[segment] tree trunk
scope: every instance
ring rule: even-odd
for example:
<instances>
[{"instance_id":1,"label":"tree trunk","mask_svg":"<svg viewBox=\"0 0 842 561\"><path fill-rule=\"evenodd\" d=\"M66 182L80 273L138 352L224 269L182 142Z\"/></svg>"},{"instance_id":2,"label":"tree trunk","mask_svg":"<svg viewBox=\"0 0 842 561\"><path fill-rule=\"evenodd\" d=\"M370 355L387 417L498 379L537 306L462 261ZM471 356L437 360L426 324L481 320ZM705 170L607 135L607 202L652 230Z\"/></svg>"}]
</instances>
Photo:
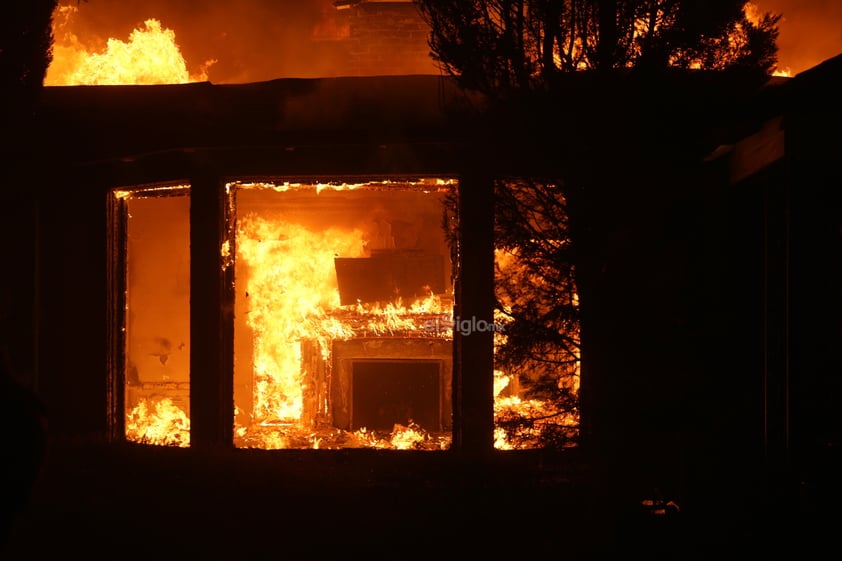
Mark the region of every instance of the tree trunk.
<instances>
[{"instance_id":1,"label":"tree trunk","mask_svg":"<svg viewBox=\"0 0 842 561\"><path fill-rule=\"evenodd\" d=\"M597 68L603 70L612 68L615 63L617 45L618 41L617 18L617 4L616 0L599 0L597 4L598 14L598 25Z\"/></svg>"}]
</instances>

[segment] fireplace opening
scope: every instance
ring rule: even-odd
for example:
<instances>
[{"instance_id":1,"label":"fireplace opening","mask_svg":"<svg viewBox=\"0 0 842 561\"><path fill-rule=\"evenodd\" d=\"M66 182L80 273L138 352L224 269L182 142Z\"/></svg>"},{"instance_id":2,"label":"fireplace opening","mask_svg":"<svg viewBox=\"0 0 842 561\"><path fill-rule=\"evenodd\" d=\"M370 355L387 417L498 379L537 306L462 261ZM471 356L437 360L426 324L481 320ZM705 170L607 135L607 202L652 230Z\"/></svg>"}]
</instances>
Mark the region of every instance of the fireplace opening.
<instances>
[{"instance_id":1,"label":"fireplace opening","mask_svg":"<svg viewBox=\"0 0 842 561\"><path fill-rule=\"evenodd\" d=\"M226 247L234 265L234 446L245 448L377 448L439 450L449 448L452 439L451 404L453 292L451 254L455 213L450 201L456 185L454 180L416 179L406 180L314 183L229 183L231 236Z\"/></svg>"},{"instance_id":2,"label":"fireplace opening","mask_svg":"<svg viewBox=\"0 0 842 561\"><path fill-rule=\"evenodd\" d=\"M416 425L437 431L441 431L440 392L441 364L438 362L408 361L354 361L352 368L352 388L351 429L356 430L364 428L391 431L395 425L408 426Z\"/></svg>"}]
</instances>

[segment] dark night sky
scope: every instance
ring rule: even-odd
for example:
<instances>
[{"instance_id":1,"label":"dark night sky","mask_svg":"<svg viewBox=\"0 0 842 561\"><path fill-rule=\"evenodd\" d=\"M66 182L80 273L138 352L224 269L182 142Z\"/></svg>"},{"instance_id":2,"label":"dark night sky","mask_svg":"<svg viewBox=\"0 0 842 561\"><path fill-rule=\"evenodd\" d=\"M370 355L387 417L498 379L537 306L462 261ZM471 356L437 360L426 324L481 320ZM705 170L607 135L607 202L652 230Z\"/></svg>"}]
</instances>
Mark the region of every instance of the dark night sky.
<instances>
[{"instance_id":1,"label":"dark night sky","mask_svg":"<svg viewBox=\"0 0 842 561\"><path fill-rule=\"evenodd\" d=\"M208 71L208 78L215 83L260 81L283 77L313 77L345 74L343 47L335 42L339 26L332 0L82 0L62 0L63 4L78 5L73 31L88 51L103 50L108 36L126 40L132 30L149 18L159 19L164 27L175 30L177 42L192 73L197 73L201 64L210 59L218 60ZM798 73L842 52L842 0L754 0L760 10L781 13L779 68Z\"/></svg>"}]
</instances>

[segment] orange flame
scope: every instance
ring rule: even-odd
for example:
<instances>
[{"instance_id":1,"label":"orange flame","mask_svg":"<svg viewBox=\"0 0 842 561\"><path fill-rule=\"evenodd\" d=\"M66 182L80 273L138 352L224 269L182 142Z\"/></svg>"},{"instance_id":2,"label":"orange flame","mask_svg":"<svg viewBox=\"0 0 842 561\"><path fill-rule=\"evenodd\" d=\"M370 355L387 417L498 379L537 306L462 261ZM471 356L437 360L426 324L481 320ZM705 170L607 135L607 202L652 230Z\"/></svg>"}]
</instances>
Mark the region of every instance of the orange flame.
<instances>
[{"instance_id":1,"label":"orange flame","mask_svg":"<svg viewBox=\"0 0 842 561\"><path fill-rule=\"evenodd\" d=\"M251 382L235 392L235 398L248 412L238 410L235 422L236 446L268 449L309 447L314 448L358 447L443 449L449 446L450 437L432 436L418 425L396 426L390 435L360 429L353 433L318 423L314 417L329 410L326 402L314 402L315 387L304 365L313 359L313 350L323 363L330 362L333 341L364 337L412 337L451 338L452 296L431 293L418 299L341 305L335 269L335 257L366 257L373 242L371 233L352 227L313 228L273 215L248 213L238 217L235 237L237 293L244 296L240 328L249 330L249 356L241 363ZM311 186L317 194L324 190L353 190L360 186L352 184L320 184ZM249 185L240 187L273 190L279 192L295 189L300 185Z\"/></svg>"},{"instance_id":2,"label":"orange flame","mask_svg":"<svg viewBox=\"0 0 842 561\"><path fill-rule=\"evenodd\" d=\"M144 398L127 414L126 425L126 436L127 440L146 444L188 447L190 443L190 421L184 411L174 404L170 398L162 398L152 405Z\"/></svg>"},{"instance_id":3,"label":"orange flame","mask_svg":"<svg viewBox=\"0 0 842 561\"><path fill-rule=\"evenodd\" d=\"M206 69L216 61L206 61L198 75L191 75L175 39L175 32L162 26L158 19L147 19L141 28L137 28L132 31L127 42L109 37L105 52L89 52L76 35L70 32L68 26L77 8L70 6L59 6L54 19L54 34L56 39L53 51L53 58L43 84L50 86L67 85L165 84L187 83L207 80Z\"/></svg>"},{"instance_id":4,"label":"orange flame","mask_svg":"<svg viewBox=\"0 0 842 561\"><path fill-rule=\"evenodd\" d=\"M303 374L301 368L301 339L308 337L318 340L326 353L328 339L351 334L337 321L321 321L327 310L339 308L339 297L334 274L334 255L361 256L363 252L362 232L332 229L316 234L296 224L273 222L247 215L238 221L237 257L250 267L247 288L250 305L248 323L254 334L255 416L272 421L298 421L303 413Z\"/></svg>"},{"instance_id":5,"label":"orange flame","mask_svg":"<svg viewBox=\"0 0 842 561\"><path fill-rule=\"evenodd\" d=\"M543 431L551 425L556 429L561 429L571 436L576 434L579 420L576 412L559 409L550 399L525 399L521 397L521 380L519 376L496 368L494 372L494 447L499 450L527 449L540 447ZM505 275L516 275L522 286L539 285L543 280L531 276L526 271L517 253L499 250L495 251L495 266L500 273L505 271ZM509 314L514 303L501 293L497 299L505 310L499 309L495 310L495 322L504 328L494 332L495 352L507 342L506 325L512 320ZM580 366L578 361L572 366L572 373L559 367L558 388L570 387L574 392L578 392ZM502 422L514 419L523 419L532 422L526 422L515 431L510 433L502 426ZM566 333L572 339L578 341L579 337L578 326ZM575 292L572 296L572 303L578 307L578 296ZM538 303L534 302L530 305L555 305L555 303L544 302Z\"/></svg>"}]
</instances>

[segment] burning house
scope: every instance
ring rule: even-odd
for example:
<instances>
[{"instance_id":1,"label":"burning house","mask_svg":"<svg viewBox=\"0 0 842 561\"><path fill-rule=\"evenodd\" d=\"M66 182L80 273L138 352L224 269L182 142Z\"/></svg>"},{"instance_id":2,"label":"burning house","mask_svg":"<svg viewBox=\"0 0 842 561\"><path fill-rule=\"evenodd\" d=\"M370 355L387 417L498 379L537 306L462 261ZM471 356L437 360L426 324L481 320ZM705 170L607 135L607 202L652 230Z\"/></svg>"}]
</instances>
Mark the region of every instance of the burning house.
<instances>
[{"instance_id":1,"label":"burning house","mask_svg":"<svg viewBox=\"0 0 842 561\"><path fill-rule=\"evenodd\" d=\"M228 417L231 426L208 434L212 441L231 441L243 448L382 448L448 450L458 432L459 407L473 398L453 399L462 382L456 360L465 337L492 350L504 336L502 321L492 313L493 271L487 268L483 309L456 295L464 274L462 251L473 242L463 239L462 200L476 196L490 218L491 178L475 193L465 194L463 185L478 174L480 157L468 139L484 102L479 96L458 90L452 81L428 75L353 77L385 68L384 74L421 72L432 60L418 45L425 40L425 24L411 2L336 2L330 26L323 22L312 34L320 45L329 39L352 55L344 69L351 77L277 80L250 84L208 84L206 72L192 73L182 56L173 31L149 18L124 41L110 38L104 53L92 53L72 34L79 9L63 5L56 16L58 51L46 80L45 118L60 128L105 128L68 151L56 144L69 169L85 168L78 180L87 182L102 174L98 189L108 193L108 346L107 433L114 438L149 444L186 446L197 443L197 412L207 408L214 425ZM480 423L468 441L483 447L493 441L498 448L535 447L542 428L506 431L490 422L494 414L511 420L527 410L573 434L577 416L539 399L519 397L527 380L498 368L476 382L483 387L470 418ZM221 208L214 237L195 238L198 189L208 190L206 204ZM198 366L195 323L219 330L206 335L222 353L216 362ZM206 272L196 276L198 246L214 247L216 288L195 286L209 280L211 254L205 257ZM219 371L211 402L190 372ZM197 307L197 293L220 291L213 304ZM575 388L579 375L574 364L566 369L566 387ZM148 119L157 120L160 112L174 117L160 122L152 140Z\"/></svg>"},{"instance_id":2,"label":"burning house","mask_svg":"<svg viewBox=\"0 0 842 561\"><path fill-rule=\"evenodd\" d=\"M198 93L207 116L224 114L229 103L239 106L229 114L231 130L192 112L180 114L183 137L159 154L137 155L95 164L85 172L88 181L103 172L101 192L91 197L107 199L109 305L112 372L108 399L114 436L147 443L195 445L202 430L201 411L229 422L223 434L213 434L243 447L273 448L402 447L449 449L451 443L455 283L459 270L454 259L459 185L452 150L441 138L421 137L445 122L420 103L417 116L406 122L400 105L439 95L440 81L423 78L404 80L345 79L224 87L206 85L166 86L139 92L132 88L49 90L62 96L80 94L77 116L111 101L146 104L145 94L160 92L161 109L179 98L191 105ZM131 110L110 134L116 138L143 124ZM238 107L265 108L248 123ZM205 232L198 215L202 198L207 197ZM209 133L222 142L206 153ZM390 104L395 110L385 119L376 114ZM389 94L368 93L377 81ZM199 306L199 292L214 300ZM203 370L203 383L190 373Z\"/></svg>"},{"instance_id":3,"label":"burning house","mask_svg":"<svg viewBox=\"0 0 842 561\"><path fill-rule=\"evenodd\" d=\"M550 148L536 132L545 114L518 106L492 107L448 78L421 73L421 63L374 76L364 47L384 18L415 26L404 2L337 2L338 23L323 28L318 41L353 57L348 75L217 84L187 68L183 82L152 85L49 85L43 92L35 126L43 144L19 169L6 196L5 234L17 275L7 275L8 307L16 364L48 406L53 439L76 450L124 450L144 479L162 465L184 469L211 457L233 473L278 483L258 470L295 462L381 485L381 473L440 475L417 485L407 504L430 485L455 502L452 483L513 489L510 509L553 474L553 492L578 477L590 483L606 473L639 489L665 483L698 499L735 472L792 470L792 459L816 452L816 440L833 443L839 434L840 232L839 145L823 135L840 117L833 101L839 58L793 78L762 84L741 77L677 72L657 82L665 112L656 151L607 163L588 153L600 170L592 249L596 282L581 289L599 323L581 329L581 352L558 385L576 396L581 405L571 416L527 395L529 379L500 371L494 357L506 328L498 274L503 265L495 232L495 186L565 177L581 133L615 146L649 116L645 103L629 119L592 130L575 117L627 100L640 101L653 89L646 77L618 73L607 86L585 74L569 76L569 91L587 101L575 111L550 115L573 129ZM581 445L551 467L530 433L517 444L499 429L503 415L527 411L581 437ZM325 516L313 500L302 509L314 519ZM805 461L796 469L813 474L819 465ZM355 506L329 512L344 521ZM427 506L422 516L441 516L439 506ZM828 258L810 259L812 247ZM823 310L818 320L802 310Z\"/></svg>"}]
</instances>

